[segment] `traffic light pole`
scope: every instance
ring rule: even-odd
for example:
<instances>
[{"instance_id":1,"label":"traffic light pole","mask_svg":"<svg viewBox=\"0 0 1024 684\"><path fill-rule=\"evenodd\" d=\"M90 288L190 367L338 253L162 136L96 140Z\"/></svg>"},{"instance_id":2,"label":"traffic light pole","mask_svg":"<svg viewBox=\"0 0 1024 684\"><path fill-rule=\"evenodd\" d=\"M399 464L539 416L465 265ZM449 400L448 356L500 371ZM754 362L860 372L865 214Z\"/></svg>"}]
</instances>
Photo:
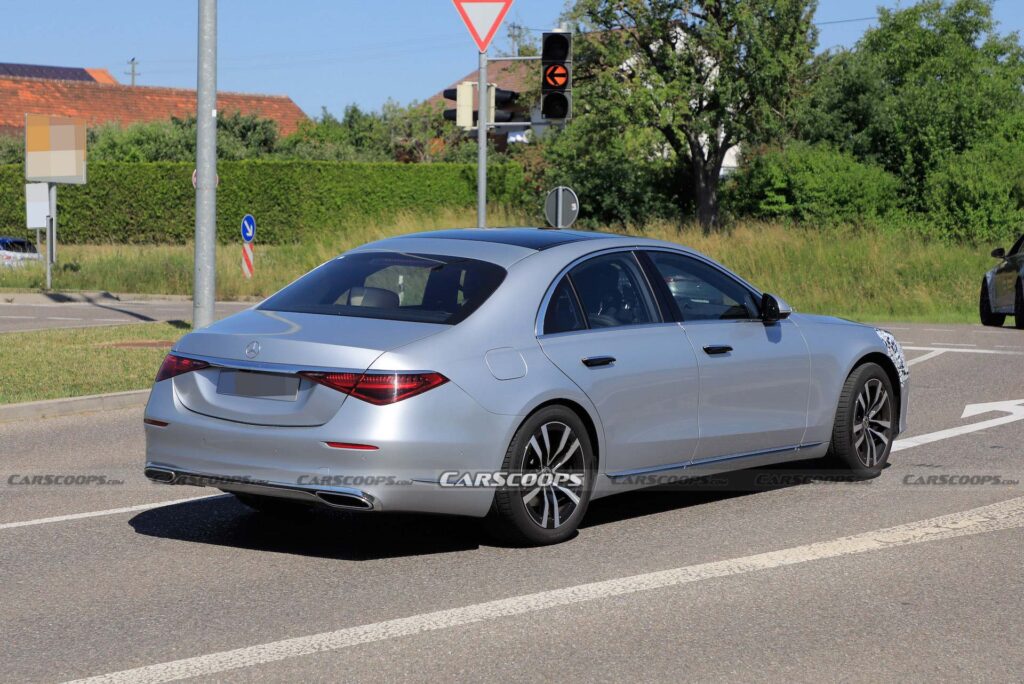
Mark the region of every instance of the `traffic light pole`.
<instances>
[{"instance_id":1,"label":"traffic light pole","mask_svg":"<svg viewBox=\"0 0 1024 684\"><path fill-rule=\"evenodd\" d=\"M478 95L479 99L477 128L478 136L478 228L487 228L487 147L489 114L488 109L489 101L487 71L488 65L488 57L486 52L479 52L479 72Z\"/></svg>"}]
</instances>

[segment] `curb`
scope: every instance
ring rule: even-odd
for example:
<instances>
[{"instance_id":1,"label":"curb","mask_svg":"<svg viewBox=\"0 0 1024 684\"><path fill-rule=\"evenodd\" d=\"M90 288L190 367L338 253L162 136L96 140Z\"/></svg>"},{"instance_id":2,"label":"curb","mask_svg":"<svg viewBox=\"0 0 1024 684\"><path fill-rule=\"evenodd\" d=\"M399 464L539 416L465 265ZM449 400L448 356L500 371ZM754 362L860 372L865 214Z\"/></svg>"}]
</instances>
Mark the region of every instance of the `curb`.
<instances>
[{"instance_id":1,"label":"curb","mask_svg":"<svg viewBox=\"0 0 1024 684\"><path fill-rule=\"evenodd\" d=\"M33 420L145 406L148 400L150 389L105 394L13 404L0 405L0 424L26 420Z\"/></svg>"},{"instance_id":2,"label":"curb","mask_svg":"<svg viewBox=\"0 0 1024 684\"><path fill-rule=\"evenodd\" d=\"M165 302L183 303L192 301L192 297L187 295L152 294L136 293L113 293L104 291L92 292L83 291L73 292L6 292L0 291L0 304L13 304L28 305L74 303L108 304L118 302L125 304L130 303ZM261 297L245 297L237 300L218 300L217 304L226 303L231 304L235 303L250 304L262 301Z\"/></svg>"}]
</instances>

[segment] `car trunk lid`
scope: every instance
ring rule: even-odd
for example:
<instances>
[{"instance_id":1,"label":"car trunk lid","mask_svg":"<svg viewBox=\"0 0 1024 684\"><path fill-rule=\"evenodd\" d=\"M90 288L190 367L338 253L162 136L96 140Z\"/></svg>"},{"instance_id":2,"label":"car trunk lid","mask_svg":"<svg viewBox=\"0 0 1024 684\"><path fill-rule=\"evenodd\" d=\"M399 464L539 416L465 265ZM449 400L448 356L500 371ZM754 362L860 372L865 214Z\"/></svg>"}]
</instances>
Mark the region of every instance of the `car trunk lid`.
<instances>
[{"instance_id":1,"label":"car trunk lid","mask_svg":"<svg viewBox=\"0 0 1024 684\"><path fill-rule=\"evenodd\" d=\"M175 347L174 353L200 358L210 363L210 367L173 378L176 395L186 408L202 415L249 424L275 426L315 426L325 424L338 412L348 395L299 376L300 371L365 371L383 353L445 330L449 326L399 321L249 309L186 336Z\"/></svg>"}]
</instances>

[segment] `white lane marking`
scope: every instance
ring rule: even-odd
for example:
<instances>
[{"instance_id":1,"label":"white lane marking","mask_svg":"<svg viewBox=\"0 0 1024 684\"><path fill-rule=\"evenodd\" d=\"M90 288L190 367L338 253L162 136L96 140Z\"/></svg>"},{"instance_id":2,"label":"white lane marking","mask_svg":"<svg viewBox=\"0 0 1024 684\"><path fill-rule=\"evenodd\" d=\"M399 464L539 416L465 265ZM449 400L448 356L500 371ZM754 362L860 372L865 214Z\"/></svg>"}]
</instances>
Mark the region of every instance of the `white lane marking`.
<instances>
[{"instance_id":1,"label":"white lane marking","mask_svg":"<svg viewBox=\"0 0 1024 684\"><path fill-rule=\"evenodd\" d=\"M931 344L935 346L965 347L976 347L979 346L975 344L959 343L932 342Z\"/></svg>"},{"instance_id":2,"label":"white lane marking","mask_svg":"<svg viewBox=\"0 0 1024 684\"><path fill-rule=\"evenodd\" d=\"M962 348L944 347L910 346L902 346L905 351L934 351L938 350L946 352L955 353L981 354L998 355L1023 355L1024 351L1018 352L990 349L980 349L974 348L966 349Z\"/></svg>"},{"instance_id":3,"label":"white lane marking","mask_svg":"<svg viewBox=\"0 0 1024 684\"><path fill-rule=\"evenodd\" d=\"M197 500L228 496L223 494L205 495L181 499L151 503L119 508L73 514L23 521L0 524L0 530L47 524L127 513L143 511Z\"/></svg>"},{"instance_id":4,"label":"white lane marking","mask_svg":"<svg viewBox=\"0 0 1024 684\"><path fill-rule=\"evenodd\" d=\"M5 319L34 319L38 317L33 316L29 316L7 315L2 315L0 318Z\"/></svg>"},{"instance_id":5,"label":"white lane marking","mask_svg":"<svg viewBox=\"0 0 1024 684\"><path fill-rule=\"evenodd\" d=\"M407 636L612 597L677 586L714 578L733 576L816 561L1001 530L1024 527L1024 496L979 508L856 535L733 559L699 564L513 597L342 629L141 667L79 680L73 684L126 683L156 683L217 674L232 670Z\"/></svg>"},{"instance_id":6,"label":"white lane marking","mask_svg":"<svg viewBox=\"0 0 1024 684\"><path fill-rule=\"evenodd\" d=\"M910 366L939 356L949 350L938 349L906 361L906 365Z\"/></svg>"},{"instance_id":7,"label":"white lane marking","mask_svg":"<svg viewBox=\"0 0 1024 684\"><path fill-rule=\"evenodd\" d=\"M1024 399L995 402L990 402L967 405L964 410L961 418L966 418L991 412L1003 412L1007 415L980 422L947 429L921 435L900 439L893 443L891 450L894 452L927 444L1019 421L1024 419Z\"/></svg>"},{"instance_id":8,"label":"white lane marking","mask_svg":"<svg viewBox=\"0 0 1024 684\"><path fill-rule=\"evenodd\" d=\"M1021 346L1017 345L996 345L994 346L998 349L1020 349L1018 350L1024 349Z\"/></svg>"},{"instance_id":9,"label":"white lane marking","mask_svg":"<svg viewBox=\"0 0 1024 684\"><path fill-rule=\"evenodd\" d=\"M75 321L84 320L80 317L46 317L46 320L54 320Z\"/></svg>"}]
</instances>

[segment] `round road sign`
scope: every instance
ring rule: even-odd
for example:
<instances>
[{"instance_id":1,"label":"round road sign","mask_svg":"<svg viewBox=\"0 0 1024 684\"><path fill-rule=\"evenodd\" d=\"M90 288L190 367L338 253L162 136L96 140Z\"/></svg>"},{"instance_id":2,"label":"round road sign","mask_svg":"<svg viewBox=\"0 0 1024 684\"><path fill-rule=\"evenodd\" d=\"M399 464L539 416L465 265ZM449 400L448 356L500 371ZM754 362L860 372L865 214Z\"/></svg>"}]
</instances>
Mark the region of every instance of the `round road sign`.
<instances>
[{"instance_id":1,"label":"round road sign","mask_svg":"<svg viewBox=\"0 0 1024 684\"><path fill-rule=\"evenodd\" d=\"M568 228L577 220L580 210L580 203L577 195L571 188L562 186L554 189L548 194L545 204L545 213L548 223L555 228Z\"/></svg>"}]
</instances>

